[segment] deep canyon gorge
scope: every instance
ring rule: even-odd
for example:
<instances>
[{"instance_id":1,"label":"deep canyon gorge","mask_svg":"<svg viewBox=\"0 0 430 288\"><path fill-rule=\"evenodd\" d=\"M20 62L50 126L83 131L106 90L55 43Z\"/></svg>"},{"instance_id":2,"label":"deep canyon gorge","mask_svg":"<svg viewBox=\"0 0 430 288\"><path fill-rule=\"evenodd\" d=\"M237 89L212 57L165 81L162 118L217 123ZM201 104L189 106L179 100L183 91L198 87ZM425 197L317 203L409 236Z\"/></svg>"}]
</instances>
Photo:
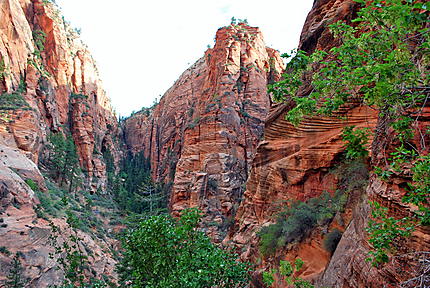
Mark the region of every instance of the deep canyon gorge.
<instances>
[{"instance_id":1,"label":"deep canyon gorge","mask_svg":"<svg viewBox=\"0 0 430 288\"><path fill-rule=\"evenodd\" d=\"M372 215L370 200L387 208L387 216L397 219L413 215L418 207L403 201L413 180L410 167L391 171L389 177L379 177L373 167L381 167L399 145L398 136L383 113L378 108L353 101L342 106L331 115L304 116L298 126L285 119L295 106L292 101L275 101L266 88L289 73L279 51L265 46L262 30L243 22L227 25L216 32L214 47L206 50L203 56L188 68L153 107L144 108L124 119L117 119L90 52L77 33L62 17L56 5L46 0L0 0L0 288L5 283L13 265L14 254L19 255L26 287L50 287L62 284L64 276L55 257L49 256L56 251L52 244L52 225L63 229L55 241L62 243L77 234L90 265L85 273L86 277L103 277L115 284L119 279L115 267L120 257L121 245L116 236L127 225L120 221L128 215L119 207L130 207L134 203L115 202L119 190L123 179L124 162L137 163L129 172L144 167L153 182L158 183L167 212L177 218L185 208L198 207L203 215L201 228L216 245L230 248L236 252L240 261L249 261L253 266L249 287L289 287L278 273L270 286L263 281L263 272L279 269L281 260L293 261L303 259L303 267L294 274L317 287L429 287L400 284L420 274L420 255L430 254L430 229L428 225L417 225L409 237L402 238L395 256L381 266L366 261L372 248L367 227ZM353 25L361 4L352 0L315 0L303 27L298 49L310 54L319 50L327 52L343 43L330 32L330 25L340 21ZM274 227L285 208L294 203L323 199L319 206L333 206L337 194L343 205L296 239L288 240L264 254L261 249L264 227ZM426 97L414 119L410 142L419 155L427 155L430 147L430 107ZM363 161L346 161L344 127L351 126L372 131L365 146L368 153ZM55 141L59 141L77 156L61 162L65 170L53 169L58 161ZM75 205L73 214L86 221L83 228L71 229L63 209L67 205ZM300 96L312 93L312 75L307 75L298 89ZM339 237L332 252L324 247L325 238L334 231L338 231ZM427 48L420 66L427 73L430 67ZM429 30L428 10L422 9L421 14L427 18L425 29ZM75 165L79 170L68 169L67 165ZM55 134L67 140L55 140ZM422 94L429 95L428 86Z\"/></svg>"}]
</instances>

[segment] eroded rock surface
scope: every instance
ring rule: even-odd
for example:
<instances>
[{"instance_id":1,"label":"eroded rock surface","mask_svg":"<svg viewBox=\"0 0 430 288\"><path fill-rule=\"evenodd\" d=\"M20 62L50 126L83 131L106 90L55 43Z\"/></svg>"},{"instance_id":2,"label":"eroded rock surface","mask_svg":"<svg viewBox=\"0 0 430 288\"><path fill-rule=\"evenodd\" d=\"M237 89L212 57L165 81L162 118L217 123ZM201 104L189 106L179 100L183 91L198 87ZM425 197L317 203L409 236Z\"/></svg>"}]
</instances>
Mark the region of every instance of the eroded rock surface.
<instances>
[{"instance_id":1,"label":"eroded rock surface","mask_svg":"<svg viewBox=\"0 0 430 288\"><path fill-rule=\"evenodd\" d=\"M41 193L49 193L45 180L38 168L44 166L44 161L49 153L46 148L50 132L70 134L76 145L80 164L84 171L82 188L90 192L106 191L106 165L101 152L109 150L118 163L120 156L118 139L120 134L117 122L111 108L109 99L103 89L94 61L85 45L79 40L79 36L62 18L57 7L49 1L33 0L0 0L0 216L0 281L2 285L11 268L12 258L18 252L24 269L23 277L29 287L48 287L61 284L64 278L61 272L56 269L58 261L49 257L54 250L48 240L51 230L48 221L42 219L36 210L40 202L37 195L27 183L33 183ZM92 269L100 275L104 274L115 279L114 269L115 261L108 251L113 243L92 236L88 233L78 232L86 249ZM64 231L57 241L68 241L71 232L63 214L50 220Z\"/></svg>"},{"instance_id":2,"label":"eroded rock surface","mask_svg":"<svg viewBox=\"0 0 430 288\"><path fill-rule=\"evenodd\" d=\"M264 123L270 106L270 98L267 94L266 87L271 78L276 80L283 68L283 63L277 52L265 46L262 35L258 28L251 27L244 24L226 26L217 31L215 47L207 50L204 57L200 59L183 74L162 98L159 104L151 111L142 111L125 122L125 135L129 149L134 152L143 151L150 160L154 179L173 182L172 196L170 201L171 211L175 214L188 207L200 207L206 214L205 223L210 223L209 232L215 240L222 240L224 235L218 232L226 229L234 214L235 206L240 200L248 173L257 145L263 134Z\"/></svg>"},{"instance_id":3,"label":"eroded rock surface","mask_svg":"<svg viewBox=\"0 0 430 288\"><path fill-rule=\"evenodd\" d=\"M378 117L378 112L371 108L362 107L352 104L342 108L340 112L344 119L333 117L307 117L298 127L294 127L284 119L286 114L292 107L289 103L273 106L266 122L264 141L259 144L246 187L243 200L236 215L234 225L224 243L238 247L242 258L259 264L255 278L255 287L261 285L261 273L279 265L279 259L293 260L298 257L302 258L306 264L300 273L296 275L312 281L319 287L399 287L401 282L413 277L416 261L409 256L396 258L381 269L377 269L366 261L370 247L365 229L370 215L368 200L378 201L389 208L389 216L399 217L410 215L412 207L407 207L401 200L411 176L398 175L387 183L383 182L373 174L368 181L367 188L354 198L346 212L336 216L328 228L318 227L299 243L287 245L271 257L263 257L259 251L259 237L257 233L264 226L275 222L277 214L285 208L289 200L305 201L320 195L324 190L332 193L339 188L339 177L332 172L340 164L341 156L345 148L341 137L342 127L349 125L370 128L376 135L369 145L371 159L369 168L388 158L395 145L395 134L387 128L388 124ZM340 20L348 22L356 17L357 3L349 0L325 1L316 1L306 20L301 36L299 48L308 52L316 50L327 50L339 44L331 35L328 25ZM411 239L400 244L401 250L398 254L429 250L429 230L420 226ZM332 257L323 248L323 235L333 228L345 231L337 249ZM417 149L428 149L428 137L420 137L421 133L417 130L415 140ZM422 117L417 118L417 125L423 132L428 126L428 117L425 108ZM312 88L306 80L298 93L304 96L309 94ZM273 287L285 287L285 283L277 279Z\"/></svg>"},{"instance_id":4,"label":"eroded rock surface","mask_svg":"<svg viewBox=\"0 0 430 288\"><path fill-rule=\"evenodd\" d=\"M5 280L12 267L12 257L18 252L23 269L22 278L29 287L49 287L53 285L61 285L63 280L63 271L57 269L58 265L57 257L51 258L49 253L56 253L49 239L51 228L48 221L39 218L34 208L40 203L35 193L25 181L31 179L42 190L46 191L41 193L49 193L46 189L44 179L36 165L19 149L0 145L0 246L4 249L0 253L0 283ZM112 243L93 238L79 230L78 235L82 239L81 243L87 248L82 248L88 256L90 265L98 275L105 275L112 279L116 279L115 268L116 262L107 251ZM58 239L58 243L65 241L70 241L70 235L71 231L64 218L52 219L55 226L61 229L62 233Z\"/></svg>"},{"instance_id":5,"label":"eroded rock surface","mask_svg":"<svg viewBox=\"0 0 430 288\"><path fill-rule=\"evenodd\" d=\"M110 101L103 89L94 60L86 47L81 41L78 34L62 19L57 7L47 1L29 1L8 0L0 2L0 60L1 66L0 93L17 93L26 100L27 105L10 109L1 108L0 135L2 142L25 151L34 162L38 163L40 154L50 132L61 131L70 131L76 144L81 165L88 176L87 185L93 191L106 189L106 176L105 167L101 151L109 149L118 161L119 155L117 139L119 134L117 122L111 108Z\"/></svg>"}]
</instances>

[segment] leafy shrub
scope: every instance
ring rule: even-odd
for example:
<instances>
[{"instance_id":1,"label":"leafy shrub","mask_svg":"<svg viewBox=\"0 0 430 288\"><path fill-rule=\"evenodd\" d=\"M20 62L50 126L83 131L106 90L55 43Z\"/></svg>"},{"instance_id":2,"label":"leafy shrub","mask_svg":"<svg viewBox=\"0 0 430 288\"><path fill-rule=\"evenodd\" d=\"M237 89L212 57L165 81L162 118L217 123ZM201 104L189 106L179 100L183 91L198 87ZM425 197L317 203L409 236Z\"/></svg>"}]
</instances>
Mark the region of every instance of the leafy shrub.
<instances>
[{"instance_id":1,"label":"leafy shrub","mask_svg":"<svg viewBox=\"0 0 430 288\"><path fill-rule=\"evenodd\" d=\"M22 93L16 92L14 92L10 94L6 93L3 93L0 97L0 111L3 110L16 110L20 109L25 110L30 110L31 108L21 94Z\"/></svg>"},{"instance_id":2,"label":"leafy shrub","mask_svg":"<svg viewBox=\"0 0 430 288\"><path fill-rule=\"evenodd\" d=\"M19 258L20 257L20 253L16 253L15 257L13 258L12 265L8 275L7 274L7 279L5 283L5 287L8 288L21 288L25 287L27 283L26 282L24 278L23 280L23 268L21 264L21 262Z\"/></svg>"},{"instance_id":3,"label":"leafy shrub","mask_svg":"<svg viewBox=\"0 0 430 288\"><path fill-rule=\"evenodd\" d=\"M34 191L35 191L35 192L39 190L39 188L37 184L31 179L26 179L25 181L28 186Z\"/></svg>"},{"instance_id":4,"label":"leafy shrub","mask_svg":"<svg viewBox=\"0 0 430 288\"><path fill-rule=\"evenodd\" d=\"M362 129L358 128L354 129L356 126L348 126L343 129L342 137L345 142L346 158L349 159L358 159L363 158L368 156L368 152L366 148L366 144L367 144L369 139L370 133L368 129Z\"/></svg>"},{"instance_id":5,"label":"leafy shrub","mask_svg":"<svg viewBox=\"0 0 430 288\"><path fill-rule=\"evenodd\" d=\"M277 271L276 270L273 270L269 271L263 271L262 275L262 279L264 284L269 287L275 282L274 275Z\"/></svg>"},{"instance_id":6,"label":"leafy shrub","mask_svg":"<svg viewBox=\"0 0 430 288\"><path fill-rule=\"evenodd\" d=\"M184 211L178 222L174 219L166 215L149 217L141 222L139 226L128 231L123 240L124 253L122 262L119 268L120 279L122 284L127 283L127 287L142 287L161 288L170 287L174 288L193 287L244 287L248 282L248 269L246 264L238 262L232 254L214 245L206 235L197 229L200 221L199 211L195 209L189 209Z\"/></svg>"},{"instance_id":7,"label":"leafy shrub","mask_svg":"<svg viewBox=\"0 0 430 288\"><path fill-rule=\"evenodd\" d=\"M298 201L293 203L284 211L279 214L277 218L276 223L263 227L258 234L260 237L260 252L265 256L271 255L278 249L283 247L289 243L301 241L317 224L323 224L332 219L337 212L342 210L347 200L341 192L337 192L332 198L328 193L323 193L321 196L311 199L307 202Z\"/></svg>"},{"instance_id":8,"label":"leafy shrub","mask_svg":"<svg viewBox=\"0 0 430 288\"><path fill-rule=\"evenodd\" d=\"M367 260L372 262L372 265L376 267L383 263L389 262L389 253L395 251L393 247L393 241L395 242L404 237L409 237L414 228L414 227L408 218L397 219L393 217L388 217L388 209L375 202L371 203L372 209L372 217L369 221L368 226L366 230L369 234L369 242L372 246L373 250L369 254L370 256Z\"/></svg>"},{"instance_id":9,"label":"leafy shrub","mask_svg":"<svg viewBox=\"0 0 430 288\"><path fill-rule=\"evenodd\" d=\"M342 232L340 230L336 229L333 230L324 237L324 240L323 245L326 250L332 254L333 254L342 236Z\"/></svg>"},{"instance_id":10,"label":"leafy shrub","mask_svg":"<svg viewBox=\"0 0 430 288\"><path fill-rule=\"evenodd\" d=\"M278 274L279 278L290 287L303 288L313 288L314 286L309 282L299 277L294 277L294 274L302 269L304 262L301 258L296 258L294 262L291 262L283 260L279 261L279 269L273 269L269 272L265 271L263 273L263 282L268 288L275 282L274 275Z\"/></svg>"},{"instance_id":11,"label":"leafy shrub","mask_svg":"<svg viewBox=\"0 0 430 288\"><path fill-rule=\"evenodd\" d=\"M338 180L337 188L339 189L343 197L347 197L353 193L362 195L365 191L368 184L369 176L369 167L364 159L348 159L341 162L335 169L331 171L336 177Z\"/></svg>"},{"instance_id":12,"label":"leafy shrub","mask_svg":"<svg viewBox=\"0 0 430 288\"><path fill-rule=\"evenodd\" d=\"M394 173L400 173L410 170L414 175L410 181L408 194L402 201L407 205L416 207L414 218L419 218L418 225L430 225L429 192L430 181L415 176L422 165L427 166L426 161L427 154L424 142L418 148L410 142L415 130L417 135L424 137L423 129L414 123L423 115L423 107L427 104L430 79L429 60L427 51L430 46L430 38L428 32L428 23L429 7L426 1L378 0L369 1L363 0L355 0L360 8L352 26L342 21L329 25L331 31L341 44L327 51L316 51L310 55L303 51L298 51L288 64L283 80L268 87L276 101L294 100L296 107L290 110L287 118L295 124L299 123L304 115L313 115L317 114L330 115L346 104L364 105L377 110L385 119L379 123L392 123L400 143L390 162L376 169L377 174L385 181ZM370 234L372 241L376 241L371 256L379 263L388 261L387 253L391 245L395 247L394 238L382 239L381 235L408 236L402 229L396 229L395 220L382 213L377 212L373 219L381 226ZM354 152L348 155L352 158L365 152L361 148L365 134L356 134L351 148ZM309 95L298 95L299 88L305 83L305 75L312 75L311 83L306 83L313 89ZM389 129L381 129L377 136L380 140L389 136ZM424 176L429 179L427 171ZM386 153L385 147L381 152Z\"/></svg>"},{"instance_id":13,"label":"leafy shrub","mask_svg":"<svg viewBox=\"0 0 430 288\"><path fill-rule=\"evenodd\" d=\"M2 253L6 255L7 256L11 255L11 253L5 246L1 246L0 249L0 253Z\"/></svg>"}]
</instances>

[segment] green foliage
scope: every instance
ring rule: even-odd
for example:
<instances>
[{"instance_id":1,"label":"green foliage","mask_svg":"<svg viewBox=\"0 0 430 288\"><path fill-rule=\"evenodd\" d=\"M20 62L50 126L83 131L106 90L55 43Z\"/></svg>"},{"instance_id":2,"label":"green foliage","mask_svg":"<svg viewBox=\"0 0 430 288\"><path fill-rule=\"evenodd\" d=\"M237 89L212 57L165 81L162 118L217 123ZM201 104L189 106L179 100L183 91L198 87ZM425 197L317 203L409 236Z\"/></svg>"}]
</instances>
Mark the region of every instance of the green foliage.
<instances>
[{"instance_id":1,"label":"green foliage","mask_svg":"<svg viewBox=\"0 0 430 288\"><path fill-rule=\"evenodd\" d=\"M20 259L19 258L19 253L16 253L16 254L12 261L12 266L7 277L7 279L5 285L6 288L22 288L26 286L26 281L23 279L22 274L23 270Z\"/></svg>"},{"instance_id":2,"label":"green foliage","mask_svg":"<svg viewBox=\"0 0 430 288\"><path fill-rule=\"evenodd\" d=\"M346 158L349 159L357 159L364 158L368 156L368 152L366 148L366 144L368 143L368 139L371 133L365 128L362 129L358 128L354 129L356 126L348 126L343 129L342 136L343 140L347 143L345 144Z\"/></svg>"},{"instance_id":3,"label":"green foliage","mask_svg":"<svg viewBox=\"0 0 430 288\"><path fill-rule=\"evenodd\" d=\"M51 4L56 4L56 1L54 0L42 0L43 5L47 5L53 3Z\"/></svg>"},{"instance_id":4,"label":"green foliage","mask_svg":"<svg viewBox=\"0 0 430 288\"><path fill-rule=\"evenodd\" d=\"M108 180L108 186L112 187L114 184L116 174L116 170L114 158L111 152L108 148L102 147L102 153L104 161L104 162L106 165L106 172Z\"/></svg>"},{"instance_id":5,"label":"green foliage","mask_svg":"<svg viewBox=\"0 0 430 288\"><path fill-rule=\"evenodd\" d=\"M149 213L154 215L167 212L167 203L170 190L169 185L161 183L153 183L151 176L151 172L150 161L145 157L143 152L134 154L129 153L122 163L121 171L117 174L108 172L110 188L120 209L133 213ZM104 153L106 159L110 158Z\"/></svg>"},{"instance_id":6,"label":"green foliage","mask_svg":"<svg viewBox=\"0 0 430 288\"><path fill-rule=\"evenodd\" d=\"M197 117L195 118L194 118L192 122L188 123L187 128L192 129L196 127L198 125L199 125L201 118L202 117Z\"/></svg>"},{"instance_id":7,"label":"green foliage","mask_svg":"<svg viewBox=\"0 0 430 288\"><path fill-rule=\"evenodd\" d=\"M22 110L30 110L31 108L23 97L21 93L17 91L18 92L13 92L9 94L8 93L4 93L0 95L0 112L4 111L21 109Z\"/></svg>"},{"instance_id":8,"label":"green foliage","mask_svg":"<svg viewBox=\"0 0 430 288\"><path fill-rule=\"evenodd\" d=\"M49 239L52 247L54 248L55 252L50 254L50 258L56 260L59 266L59 269L63 271L64 275L64 281L60 288L70 288L74 287L81 288L86 288L107 287L106 282L96 277L87 277L84 272L90 268L88 256L84 251L85 249L85 244L79 235L78 230L80 227L80 220L69 210L66 212L68 228L71 234L67 237L65 237L65 231L63 231L57 226L54 223L50 222L51 232Z\"/></svg>"},{"instance_id":9,"label":"green foliage","mask_svg":"<svg viewBox=\"0 0 430 288\"><path fill-rule=\"evenodd\" d=\"M415 4L411 1L392 0L388 1L376 0L369 2L362 0L355 0L363 5L358 14L358 18L354 20L356 27L339 22L329 25L335 37L342 40L342 45L333 48L328 52L318 51L308 56L304 51L297 51L287 66L287 73L283 80L269 87L269 90L277 101L285 100L288 95L298 104L296 108L290 111L289 117L293 119L300 119L302 115L309 115L315 113L329 115L348 101L359 101L366 105L374 105L381 109L388 111L398 111L398 109L412 107L425 98L420 87L425 87L429 81L428 67L421 66L417 60L428 60L429 35L426 27L427 17L420 9L428 11L424 4ZM296 94L303 81L304 73L313 73L311 84L313 89L307 100L303 100L301 95ZM409 45L413 36L415 45ZM303 101L308 104L302 106Z\"/></svg>"},{"instance_id":10,"label":"green foliage","mask_svg":"<svg viewBox=\"0 0 430 288\"><path fill-rule=\"evenodd\" d=\"M341 239L342 235L342 233L340 230L336 229L333 230L324 237L324 240L323 245L326 250L332 254L333 254L336 249L338 244Z\"/></svg>"},{"instance_id":11,"label":"green foliage","mask_svg":"<svg viewBox=\"0 0 430 288\"><path fill-rule=\"evenodd\" d=\"M71 93L71 96L70 94L71 99L78 99L87 100L88 98L88 96L84 94Z\"/></svg>"},{"instance_id":12,"label":"green foliage","mask_svg":"<svg viewBox=\"0 0 430 288\"><path fill-rule=\"evenodd\" d=\"M28 186L34 191L40 190L39 189L39 188L37 184L31 179L26 179L25 181Z\"/></svg>"},{"instance_id":13,"label":"green foliage","mask_svg":"<svg viewBox=\"0 0 430 288\"><path fill-rule=\"evenodd\" d=\"M200 218L200 212L194 208L183 211L181 218L177 221L169 216L165 215L149 217L140 223L138 227L129 231L123 241L124 254L119 270L121 283L130 287L158 287L162 288L167 287L177 288L188 287L246 287L248 280L248 269L246 264L238 262L232 254L215 246L205 234L198 230Z\"/></svg>"},{"instance_id":14,"label":"green foliage","mask_svg":"<svg viewBox=\"0 0 430 288\"><path fill-rule=\"evenodd\" d=\"M314 286L309 282L299 277L294 277L294 274L302 269L304 262L301 258L296 258L294 262L290 262L285 260L281 260L279 264L279 269L273 269L269 272L263 272L263 283L268 287L272 286L275 281L274 276L275 274L279 274L282 281L287 283L288 287L292 285L297 288L313 288Z\"/></svg>"},{"instance_id":15,"label":"green foliage","mask_svg":"<svg viewBox=\"0 0 430 288\"><path fill-rule=\"evenodd\" d=\"M5 78L9 75L8 68L5 63L3 58L1 58L0 61L0 81L5 80Z\"/></svg>"},{"instance_id":16,"label":"green foliage","mask_svg":"<svg viewBox=\"0 0 430 288\"><path fill-rule=\"evenodd\" d=\"M34 207L37 217L47 220L48 218L47 214L57 217L60 215L60 211L64 205L61 199L65 195L61 191L61 196L57 195L51 190L45 193L41 191L36 183L32 179L28 179L24 181L35 193L40 202L40 204Z\"/></svg>"},{"instance_id":17,"label":"green foliage","mask_svg":"<svg viewBox=\"0 0 430 288\"><path fill-rule=\"evenodd\" d=\"M41 75L42 77L46 77L46 78L50 77L50 75L46 70L42 62L43 62L42 53L44 52L45 48L46 34L44 31L40 30L34 30L33 33L34 50L30 57L28 59L28 63L36 68Z\"/></svg>"},{"instance_id":18,"label":"green foliage","mask_svg":"<svg viewBox=\"0 0 430 288\"><path fill-rule=\"evenodd\" d=\"M372 210L372 219L369 220L368 226L366 229L370 236L369 241L373 248L368 259L374 266L378 266L379 264L388 262L389 260L388 254L391 252L395 252L395 248L393 247L393 243L403 237L409 237L414 228L412 224L408 218L397 219L393 217L388 217L387 214L388 209L375 202L371 202Z\"/></svg>"},{"instance_id":19,"label":"green foliage","mask_svg":"<svg viewBox=\"0 0 430 288\"><path fill-rule=\"evenodd\" d=\"M7 256L11 255L11 253L5 246L1 246L0 249L0 253L2 253L6 255Z\"/></svg>"},{"instance_id":20,"label":"green foliage","mask_svg":"<svg viewBox=\"0 0 430 288\"><path fill-rule=\"evenodd\" d=\"M277 271L273 269L270 271L263 271L262 276L263 280L262 278L264 284L269 287L275 282L274 276L276 272Z\"/></svg>"},{"instance_id":21,"label":"green foliage","mask_svg":"<svg viewBox=\"0 0 430 288\"><path fill-rule=\"evenodd\" d=\"M362 159L348 159L341 162L332 172L336 176L338 180L337 188L341 191L342 196L346 198L352 192L356 191L360 192L360 194L364 192L368 184L369 174L369 169L367 163ZM342 199L340 203L345 203L347 199Z\"/></svg>"},{"instance_id":22,"label":"green foliage","mask_svg":"<svg viewBox=\"0 0 430 288\"><path fill-rule=\"evenodd\" d=\"M429 206L430 184L430 155L426 155L417 161L412 169L413 177L413 184L409 183L409 190L403 201L417 206L418 208L417 215L422 225L430 225L430 210Z\"/></svg>"},{"instance_id":23,"label":"green foliage","mask_svg":"<svg viewBox=\"0 0 430 288\"><path fill-rule=\"evenodd\" d=\"M60 188L63 184L68 183L68 189L69 193L75 192L82 182L81 176L82 172L73 138L69 134L66 138L60 133L52 133L49 137L50 144L49 149L48 166L51 172L51 177L55 180L59 182Z\"/></svg>"},{"instance_id":24,"label":"green foliage","mask_svg":"<svg viewBox=\"0 0 430 288\"><path fill-rule=\"evenodd\" d=\"M37 30L33 31L33 38L35 46L35 53L36 53L38 58L41 59L41 51L42 53L45 49L46 34L44 31L40 30Z\"/></svg>"},{"instance_id":25,"label":"green foliage","mask_svg":"<svg viewBox=\"0 0 430 288\"><path fill-rule=\"evenodd\" d=\"M273 254L279 249L289 243L301 241L311 230L319 224L323 224L332 219L337 212L342 210L346 202L345 198L342 191L338 191L333 198L327 193L323 193L321 196L311 199L307 202L302 202L298 201L293 203L284 211L279 214L277 218L276 223L263 227L258 234L260 237L260 251L265 257Z\"/></svg>"},{"instance_id":26,"label":"green foliage","mask_svg":"<svg viewBox=\"0 0 430 288\"><path fill-rule=\"evenodd\" d=\"M330 25L331 32L342 44L338 47L332 48L329 52L317 51L310 55L298 50L287 66L287 73L283 80L269 87L269 91L277 101L291 100L297 104L289 113L287 119L297 125L305 115L321 114L331 115L348 102L377 108L396 132L400 144L391 155L386 167L375 167L375 173L383 180L387 180L395 173L413 172L406 175L412 178L407 194L402 201L407 204L412 204L419 208L415 212L421 226L430 224L428 203L429 187L428 176L429 162L427 156L409 141L413 138L414 129L422 129L414 124L421 115L429 96L430 77L429 64L430 33L428 33L428 21L429 10L427 4L415 1L392 0L388 1L380 0L367 1L363 0L354 0L362 5L352 26L341 21ZM394 239L409 235L409 230L402 226L406 220L396 220L381 212L382 207L373 212L378 221L370 223L376 224L369 230L371 242L375 250L370 254L376 263L387 262L389 250L394 250ZM351 148L354 153L347 152L350 159L365 153L363 147L367 137L364 132L354 135L351 127L349 136L355 136L346 140L353 144ZM298 95L299 88L310 76L311 93L307 95ZM423 132L418 131L423 138Z\"/></svg>"}]
</instances>

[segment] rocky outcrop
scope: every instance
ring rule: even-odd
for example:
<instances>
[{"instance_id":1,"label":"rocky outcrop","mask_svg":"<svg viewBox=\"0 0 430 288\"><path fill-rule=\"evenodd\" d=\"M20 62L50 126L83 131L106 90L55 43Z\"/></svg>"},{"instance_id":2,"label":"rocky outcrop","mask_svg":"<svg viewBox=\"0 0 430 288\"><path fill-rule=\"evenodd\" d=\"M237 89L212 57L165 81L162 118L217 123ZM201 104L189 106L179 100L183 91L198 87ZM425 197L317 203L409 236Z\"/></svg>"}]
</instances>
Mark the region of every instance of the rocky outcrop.
<instances>
[{"instance_id":1,"label":"rocky outcrop","mask_svg":"<svg viewBox=\"0 0 430 288\"><path fill-rule=\"evenodd\" d=\"M42 0L0 0L0 248L0 280L1 284L11 270L12 258L17 252L24 268L22 276L28 287L48 287L62 284L64 276L58 268L58 259L51 259L49 254L55 252L49 240L51 228L46 218L40 215L43 211L39 200L53 193L48 187L38 167L50 170L46 166L50 133L62 133L73 138L84 174L78 176L86 179L81 188L89 192L106 191L107 177L103 152L109 150L118 164L120 156L118 124L100 80L95 63L85 45L79 40L79 36L64 20L59 13L59 9L50 1ZM78 235L94 272L115 279L114 265L115 261L108 250L115 244L108 238L94 237L93 233L78 231ZM64 211L49 220L63 232L58 239L59 243L70 240L71 230L64 219ZM61 201L44 205L58 206ZM97 214L89 208L90 215Z\"/></svg>"},{"instance_id":2,"label":"rocky outcrop","mask_svg":"<svg viewBox=\"0 0 430 288\"><path fill-rule=\"evenodd\" d=\"M226 229L234 214L235 208L243 193L243 186L248 176L248 171L256 150L257 144L262 137L264 124L270 105L270 99L266 92L266 86L270 78L275 80L284 65L277 52L265 46L262 35L258 28L254 28L243 24L231 25L218 30L214 48L206 50L205 56L184 72L176 83L165 94L158 105L151 111L145 110L127 120L124 126L127 145L132 152L144 151L145 155L151 160L154 179L174 182L170 202L171 210L175 214L185 208L197 206L207 213L206 223L210 223L209 232L216 240L221 240L224 236L218 232Z\"/></svg>"},{"instance_id":3,"label":"rocky outcrop","mask_svg":"<svg viewBox=\"0 0 430 288\"><path fill-rule=\"evenodd\" d=\"M411 278L416 273L419 251L429 251L429 230L424 227L419 227L412 237L400 245L399 256L383 267L376 268L366 261L370 247L365 229L370 215L368 200L378 201L389 208L389 216L399 217L410 215L412 208L402 203L409 178L404 175L398 175L387 182L382 181L372 174L365 190L351 198L344 213L339 213L328 226L316 228L299 243L287 245L271 257L264 257L259 251L259 237L257 233L264 226L275 222L277 214L284 209L289 201L294 200L306 201L319 195L325 191L332 193L340 188L339 176L332 171L339 166L344 147L341 135L342 127L349 125L369 128L376 133L369 146L371 158L370 167L381 164L379 162L389 158L389 151L393 151L395 136L384 119L380 119L377 110L352 104L342 108L335 117L308 117L296 128L285 120L285 115L293 107L288 103L273 106L266 122L264 141L259 144L246 187L243 200L236 215L234 224L224 243L236 246L241 253L242 259L258 263L254 286L261 287L261 273L277 266L280 259L293 260L299 256L306 263L301 271L295 275L314 281L317 287L398 287L399 283ZM302 32L299 48L308 52L330 49L338 44L329 31L328 25L340 20L349 21L354 18L358 7L356 2L347 0L328 1L315 1ZM332 256L322 249L322 236L335 227L345 232L335 252ZM415 138L417 150L428 146L428 137L421 137L417 129ZM428 115L424 110L422 116L417 119L417 125L423 132L428 124ZM305 82L299 93L304 96L313 88ZM272 287L285 287L285 283L277 280Z\"/></svg>"},{"instance_id":4,"label":"rocky outcrop","mask_svg":"<svg viewBox=\"0 0 430 288\"><path fill-rule=\"evenodd\" d=\"M40 203L34 192L25 180L32 180L39 188L47 193L44 179L36 165L18 149L0 145L0 243L1 249L0 254L0 284L10 272L12 265L11 257L18 253L23 269L21 277L25 282L27 287L49 287L53 285L61 285L63 280L63 271L57 269L59 264L55 257L51 259L50 254L55 254L54 248L50 243L51 228L47 220L39 218L34 208ZM114 270L116 262L107 251L111 243L95 240L87 234L79 231L78 236L82 239L81 244L85 246L85 250L92 268L99 275L105 275L109 278L116 278ZM70 241L70 229L64 219L53 219L53 224L62 230L62 234L57 240L59 244L65 241Z\"/></svg>"},{"instance_id":5,"label":"rocky outcrop","mask_svg":"<svg viewBox=\"0 0 430 288\"><path fill-rule=\"evenodd\" d=\"M43 159L42 147L46 144L49 133L59 131L66 133L70 132L77 147L80 163L88 177L87 186L94 191L98 189L104 190L106 183L105 166L101 152L109 148L118 161L119 157L118 146L115 140L119 134L117 122L111 108L109 99L103 89L94 61L85 45L80 41L79 36L61 17L58 8L48 1L29 1L7 0L1 2L0 39L0 82L2 83L0 91L4 95L14 93L26 101L26 105L15 105L17 100L10 100L12 107L0 106L1 112L0 135L3 143L24 150L37 164L41 155Z\"/></svg>"},{"instance_id":6,"label":"rocky outcrop","mask_svg":"<svg viewBox=\"0 0 430 288\"><path fill-rule=\"evenodd\" d=\"M344 143L341 136L343 126L354 125L373 129L376 125L377 115L373 110L364 107L346 108L343 112L346 120L332 117L307 118L297 127L293 127L285 118L285 113L289 110L287 105L281 105L274 108L266 125L264 141L259 144L246 187L244 198L236 214L235 225L229 236L225 239L225 243L229 243L241 248L241 259L256 261L261 257L259 250L259 238L257 234L263 226L274 223L277 215L289 201L304 201L319 196L325 191L333 194L338 188L339 176L332 172L340 162L341 156L344 150ZM293 259L300 256L307 264L304 268L303 273L307 279L314 279L323 272L330 259L322 244L321 230L301 244L282 252L273 259L267 259L263 262L261 267L273 266L274 259ZM341 218L350 218L348 215Z\"/></svg>"},{"instance_id":7,"label":"rocky outcrop","mask_svg":"<svg viewBox=\"0 0 430 288\"><path fill-rule=\"evenodd\" d=\"M368 201L376 201L388 208L388 216L399 218L411 216L416 207L404 203L402 199L407 193L408 184L411 181L408 168L401 173L396 173L388 180L383 181L375 175L371 175L364 199L356 208L351 222L348 226L326 270L317 283L322 287L379 287L383 286L392 287L416 287L420 281L412 281L408 283L404 283L420 274L420 270L424 267L420 261L428 261L428 251L430 251L430 230L428 226L417 226L411 237L401 240L396 245L396 255L390 259L389 263L384 264L377 268L372 266L370 262L366 261L370 247L367 234L365 230L371 215ZM372 166L383 166L385 160L398 144L395 133L382 116L378 121L378 129L372 145ZM428 153L430 141L429 137L421 137L421 131L430 125L430 107L424 107L415 127L415 138L413 142L417 150L423 153Z\"/></svg>"}]
</instances>

